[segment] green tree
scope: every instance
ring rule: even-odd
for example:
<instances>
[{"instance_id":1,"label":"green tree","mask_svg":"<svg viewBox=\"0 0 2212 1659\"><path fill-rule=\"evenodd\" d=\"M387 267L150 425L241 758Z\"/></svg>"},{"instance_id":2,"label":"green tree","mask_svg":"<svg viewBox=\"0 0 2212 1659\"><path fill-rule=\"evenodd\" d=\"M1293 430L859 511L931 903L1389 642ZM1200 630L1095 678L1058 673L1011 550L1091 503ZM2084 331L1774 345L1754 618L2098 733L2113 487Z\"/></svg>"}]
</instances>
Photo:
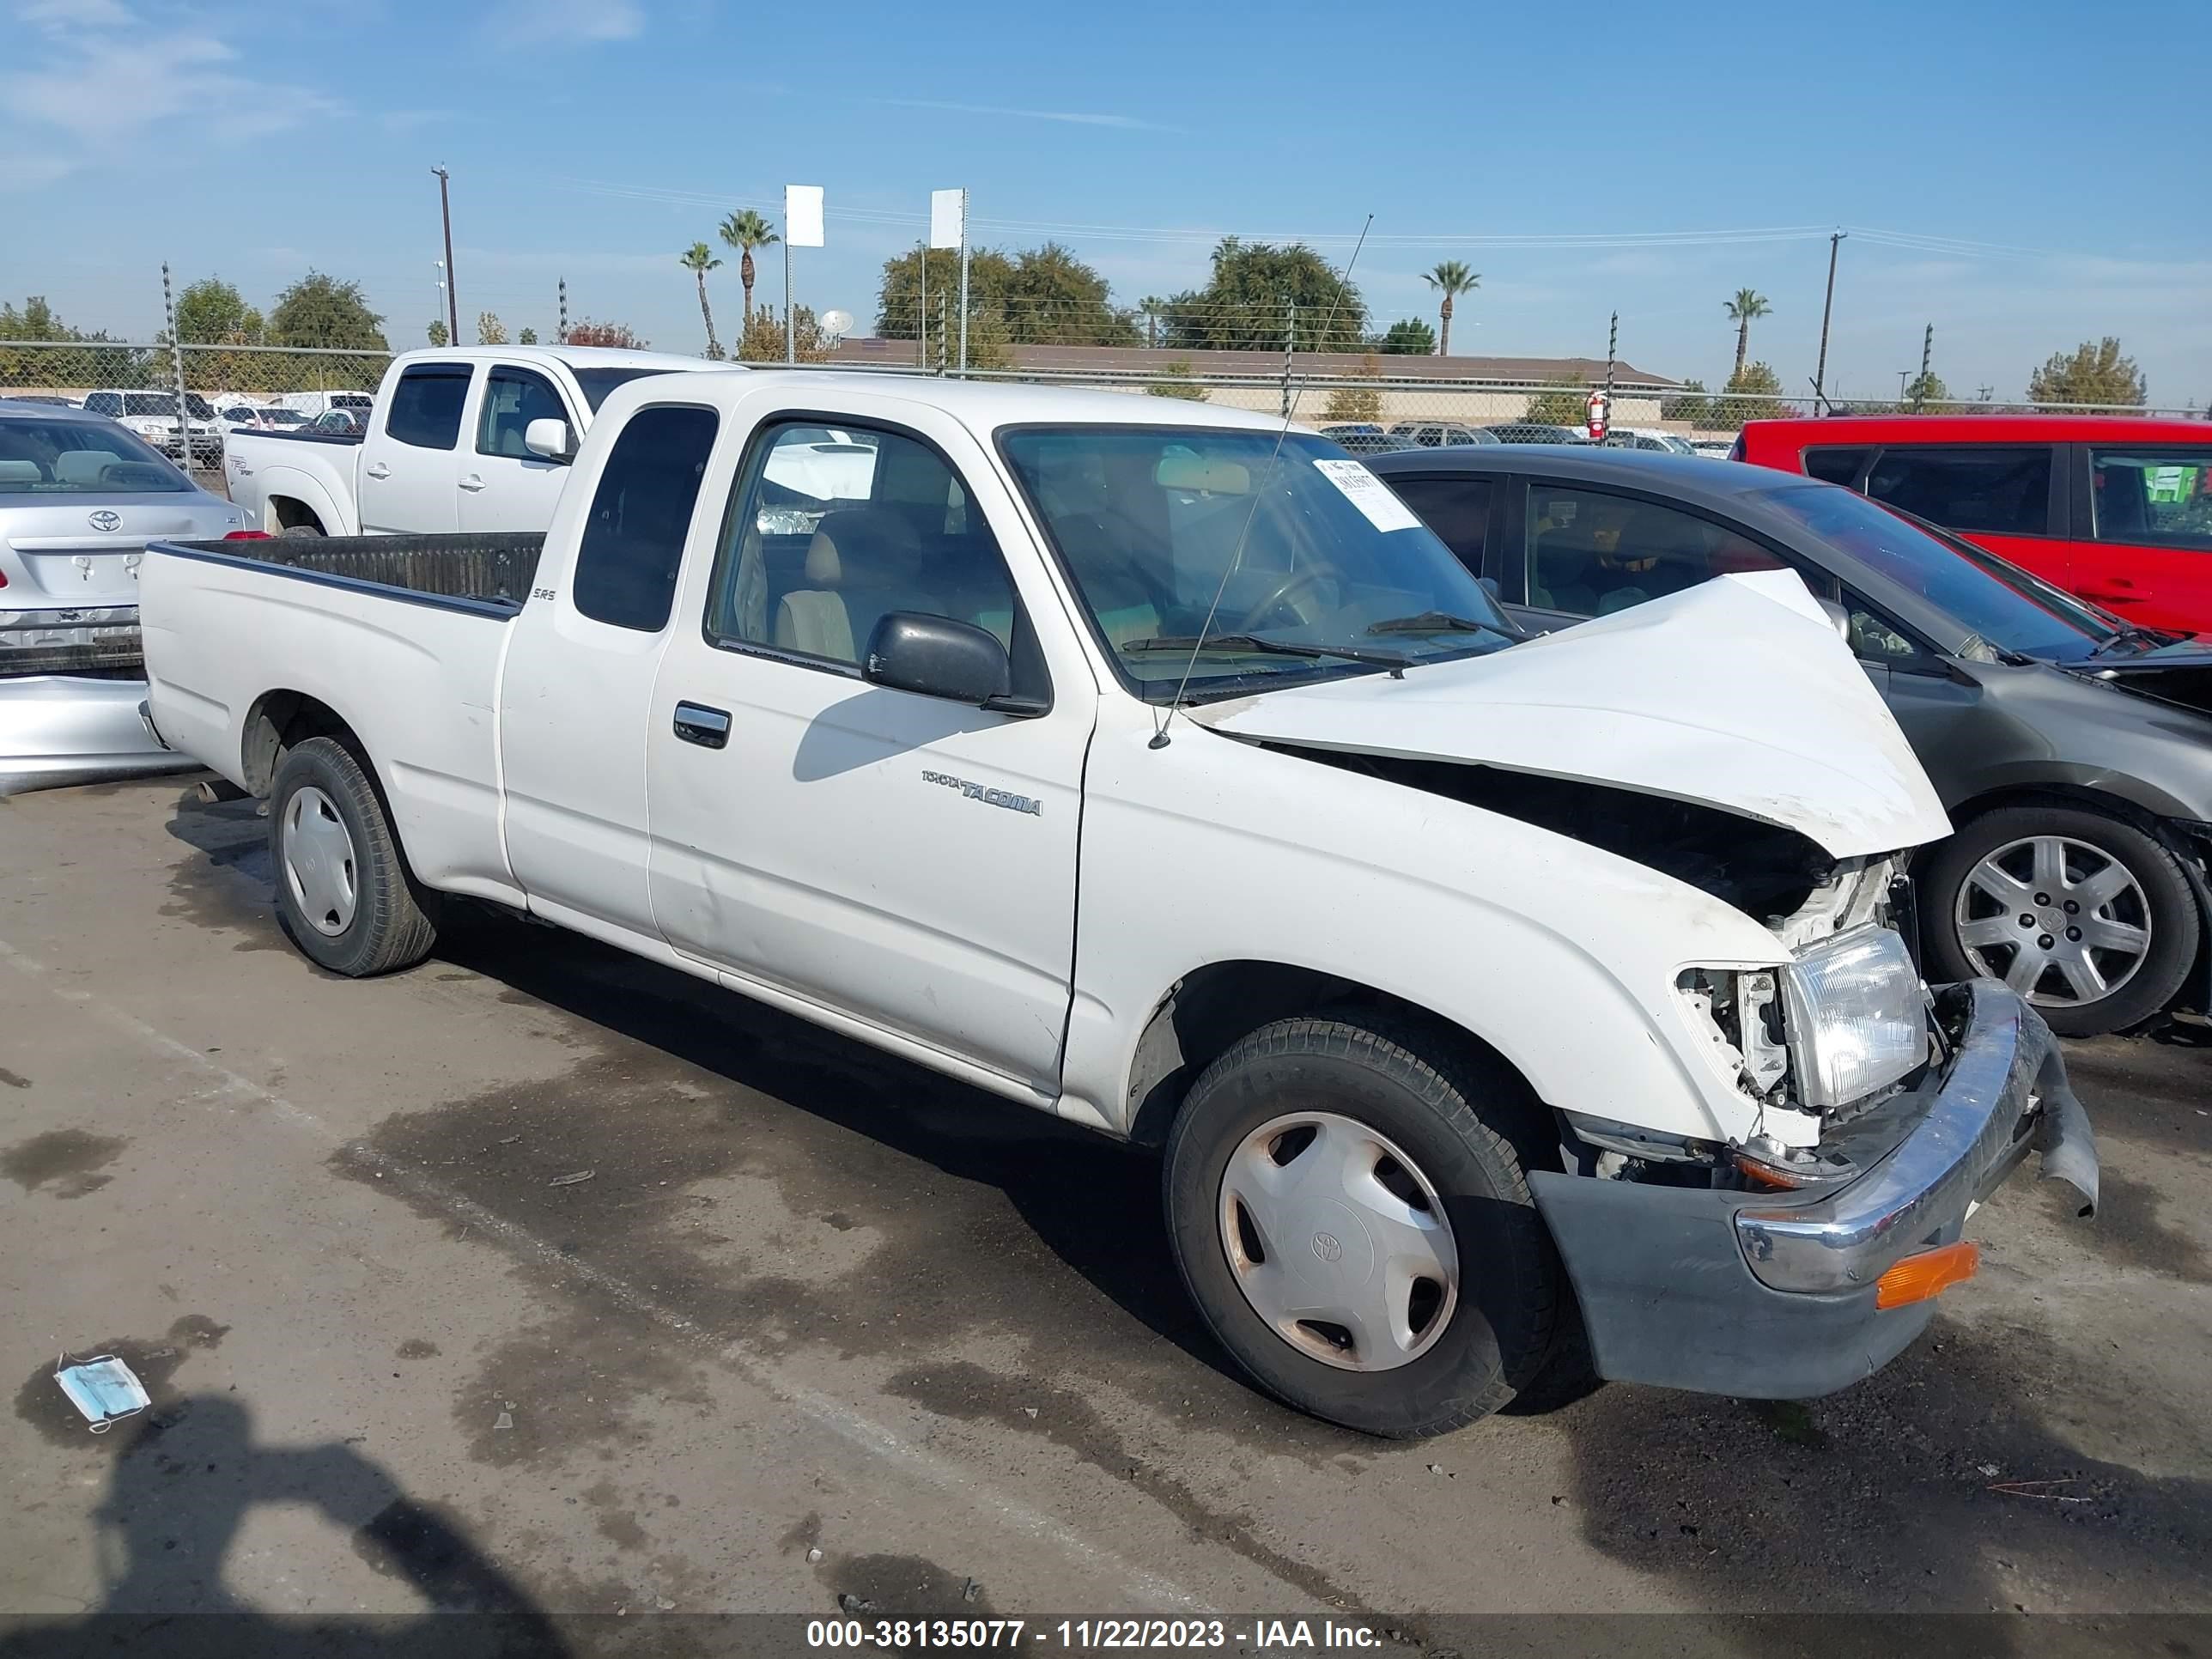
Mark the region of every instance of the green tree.
<instances>
[{"instance_id":1,"label":"green tree","mask_svg":"<svg viewBox=\"0 0 2212 1659\"><path fill-rule=\"evenodd\" d=\"M383 317L368 310L358 282L341 281L313 270L280 294L268 317L266 332L271 344L336 349L389 351L389 344L380 328Z\"/></svg>"},{"instance_id":2,"label":"green tree","mask_svg":"<svg viewBox=\"0 0 2212 1659\"><path fill-rule=\"evenodd\" d=\"M33 341L69 341L83 337L62 322L44 296L29 296L20 311L12 302L0 303L0 339Z\"/></svg>"},{"instance_id":3,"label":"green tree","mask_svg":"<svg viewBox=\"0 0 2212 1659\"><path fill-rule=\"evenodd\" d=\"M753 250L777 244L781 239L769 222L754 210L748 209L726 215L718 229L720 240L740 253L739 272L743 297L744 323L749 328L753 313L753 293L757 275Z\"/></svg>"},{"instance_id":4,"label":"green tree","mask_svg":"<svg viewBox=\"0 0 2212 1659\"><path fill-rule=\"evenodd\" d=\"M517 337L517 343L526 346L536 345L539 341L535 327L525 326L520 330Z\"/></svg>"},{"instance_id":5,"label":"green tree","mask_svg":"<svg viewBox=\"0 0 2212 1659\"><path fill-rule=\"evenodd\" d=\"M1462 262L1448 259L1423 274L1423 280L1441 296L1439 310L1440 325L1438 356L1449 356L1449 334L1455 298L1479 287L1480 274L1473 271Z\"/></svg>"},{"instance_id":6,"label":"green tree","mask_svg":"<svg viewBox=\"0 0 2212 1659\"><path fill-rule=\"evenodd\" d=\"M1769 418L1790 412L1779 401L1783 388L1778 377L1767 363L1753 360L1732 374L1721 395L1712 401L1709 429L1732 430L1738 428L1747 420Z\"/></svg>"},{"instance_id":7,"label":"green tree","mask_svg":"<svg viewBox=\"0 0 2212 1659\"><path fill-rule=\"evenodd\" d=\"M1380 421L1382 414L1381 390L1372 384L1341 386L1332 390L1324 408L1324 417L1334 422L1374 423ZM1364 358L1358 377L1371 383L1380 376L1380 365L1376 356L1371 354Z\"/></svg>"},{"instance_id":8,"label":"green tree","mask_svg":"<svg viewBox=\"0 0 2212 1659\"><path fill-rule=\"evenodd\" d=\"M1541 384L1549 389L1531 397L1521 419L1528 423L1581 427L1586 419L1588 387L1569 375L1548 379Z\"/></svg>"},{"instance_id":9,"label":"green tree","mask_svg":"<svg viewBox=\"0 0 2212 1659\"><path fill-rule=\"evenodd\" d=\"M1012 254L987 248L970 249L969 273L969 362L976 365L975 339L980 327L1007 343L1133 345L1141 338L1134 314L1113 306L1106 281L1097 270L1054 242ZM877 331L882 337L918 339L927 362L936 361L935 337L941 325L954 342L958 331L959 259L955 249L923 250L916 248L885 261L879 283ZM949 362L957 355L956 345L945 353Z\"/></svg>"},{"instance_id":10,"label":"green tree","mask_svg":"<svg viewBox=\"0 0 2212 1659\"><path fill-rule=\"evenodd\" d=\"M449 328L444 319L434 319L427 326L426 334L430 347L441 349L451 343Z\"/></svg>"},{"instance_id":11,"label":"green tree","mask_svg":"<svg viewBox=\"0 0 2212 1659\"><path fill-rule=\"evenodd\" d=\"M1296 349L1341 350L1354 347L1367 332L1367 309L1359 291L1315 251L1303 244L1249 243L1231 236L1217 245L1212 254L1212 274L1206 287L1176 295L1167 302L1164 343L1171 349L1281 351L1290 323Z\"/></svg>"},{"instance_id":12,"label":"green tree","mask_svg":"<svg viewBox=\"0 0 2212 1659\"><path fill-rule=\"evenodd\" d=\"M1738 290L1733 298L1724 302L1724 314L1737 324L1737 340L1735 359L1735 374L1741 374L1746 367L1749 326L1752 321L1771 314L1771 307L1766 299L1747 287Z\"/></svg>"},{"instance_id":13,"label":"green tree","mask_svg":"<svg viewBox=\"0 0 2212 1659\"><path fill-rule=\"evenodd\" d=\"M213 276L188 283L177 296L173 311L178 337L185 344L260 344L264 326L262 314L246 302L236 286Z\"/></svg>"},{"instance_id":14,"label":"green tree","mask_svg":"<svg viewBox=\"0 0 2212 1659\"><path fill-rule=\"evenodd\" d=\"M1376 344L1381 353L1393 355L1432 355L1436 352L1437 337L1435 330L1423 319L1402 319L1392 323Z\"/></svg>"},{"instance_id":15,"label":"green tree","mask_svg":"<svg viewBox=\"0 0 2212 1659\"><path fill-rule=\"evenodd\" d=\"M1952 395L1945 382L1932 369L1914 376L1907 385L1905 394L1906 407L1916 410L1928 404L1941 404L1952 401Z\"/></svg>"},{"instance_id":16,"label":"green tree","mask_svg":"<svg viewBox=\"0 0 2212 1659\"><path fill-rule=\"evenodd\" d=\"M2071 353L2056 353L2029 376L2028 398L2039 408L2069 404L2140 406L2147 402L2147 383L2133 359L2123 356L2118 339L2106 336L2099 343L2084 342Z\"/></svg>"},{"instance_id":17,"label":"green tree","mask_svg":"<svg viewBox=\"0 0 2212 1659\"><path fill-rule=\"evenodd\" d=\"M1662 420L1685 422L1695 428L1703 428L1709 423L1711 410L1710 399L1704 395L1705 389L1701 379L1685 381L1680 392L1662 399L1660 412Z\"/></svg>"},{"instance_id":18,"label":"green tree","mask_svg":"<svg viewBox=\"0 0 2212 1659\"><path fill-rule=\"evenodd\" d=\"M723 262L713 255L708 244L698 240L679 256L679 264L694 274L707 337L707 357L719 361L722 354L714 330L706 284L707 273L720 266ZM750 318L749 303L746 314Z\"/></svg>"},{"instance_id":19,"label":"green tree","mask_svg":"<svg viewBox=\"0 0 2212 1659\"><path fill-rule=\"evenodd\" d=\"M735 356L738 361L781 362L786 357L786 330L782 315L772 307L762 304L745 321ZM824 362L831 356L835 347L823 338L811 308L801 305L794 309L793 331L797 361L803 363Z\"/></svg>"},{"instance_id":20,"label":"green tree","mask_svg":"<svg viewBox=\"0 0 2212 1659\"><path fill-rule=\"evenodd\" d=\"M499 345L507 343L508 338L506 327L495 313L487 310L480 313L477 325L479 345Z\"/></svg>"},{"instance_id":21,"label":"green tree","mask_svg":"<svg viewBox=\"0 0 2212 1659\"><path fill-rule=\"evenodd\" d=\"M24 387L40 386L138 386L146 384L152 369L144 354L120 347L107 347L93 352L0 351L0 385ZM82 343L104 345L108 337L105 331L86 332L63 323L43 296L30 296L20 309L11 303L0 301L0 341Z\"/></svg>"},{"instance_id":22,"label":"green tree","mask_svg":"<svg viewBox=\"0 0 2212 1659\"><path fill-rule=\"evenodd\" d=\"M1147 395L1204 403L1209 401L1207 391L1191 380L1194 364L1188 359L1175 359L1164 363L1160 374L1146 386Z\"/></svg>"}]
</instances>

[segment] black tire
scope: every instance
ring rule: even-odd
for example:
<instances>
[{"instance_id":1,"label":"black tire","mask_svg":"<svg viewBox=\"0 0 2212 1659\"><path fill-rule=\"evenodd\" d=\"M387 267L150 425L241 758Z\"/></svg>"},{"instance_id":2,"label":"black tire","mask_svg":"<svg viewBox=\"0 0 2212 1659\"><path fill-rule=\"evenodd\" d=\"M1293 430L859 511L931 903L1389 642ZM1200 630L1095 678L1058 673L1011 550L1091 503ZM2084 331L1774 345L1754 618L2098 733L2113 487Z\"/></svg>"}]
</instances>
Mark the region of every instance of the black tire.
<instances>
[{"instance_id":1,"label":"black tire","mask_svg":"<svg viewBox=\"0 0 2212 1659\"><path fill-rule=\"evenodd\" d=\"M2008 844L2036 836L2058 836L2084 843L2128 869L2142 891L2150 931L2149 948L2131 975L2106 994L2091 999L2035 1000L2038 1011L2057 1033L2085 1037L2131 1028L2162 1012L2179 992L2197 957L2202 929L2197 896L2173 854L2153 836L2130 822L2092 808L2052 805L2002 807L1969 820L1935 851L1920 876L1920 913L1931 979L1944 981L1974 977L1979 973L1958 932L1959 896L1971 872L1985 859ZM2002 967L1990 951L1984 951L1991 967Z\"/></svg>"},{"instance_id":2,"label":"black tire","mask_svg":"<svg viewBox=\"0 0 2212 1659\"><path fill-rule=\"evenodd\" d=\"M270 799L270 832L277 911L285 932L304 955L325 969L349 977L369 977L410 966L429 954L436 933L415 890L377 788L350 748L331 738L315 738L290 748L277 771ZM355 901L351 915L340 932L326 933L303 912L288 867L286 836L293 797L310 786L319 792L334 811L350 842Z\"/></svg>"},{"instance_id":3,"label":"black tire","mask_svg":"<svg viewBox=\"0 0 2212 1659\"><path fill-rule=\"evenodd\" d=\"M279 538L321 538L325 533L318 522L283 526L277 533Z\"/></svg>"},{"instance_id":4,"label":"black tire","mask_svg":"<svg viewBox=\"0 0 2212 1659\"><path fill-rule=\"evenodd\" d=\"M1361 1019L1293 1018L1268 1025L1243 1038L1203 1071L1173 1124L1165 1149L1164 1193L1170 1237L1187 1286L1211 1332L1263 1389L1297 1409L1364 1433L1411 1438L1452 1431L1498 1409L1540 1372L1549 1355L1563 1280L1556 1253L1528 1194L1522 1154L1508 1136L1528 1108L1518 1080L1448 1040ZM1310 1109L1356 1120L1404 1150L1436 1189L1458 1249L1461 1291L1446 1326L1415 1358L1389 1370L1350 1370L1303 1352L1262 1319L1240 1287L1222 1238L1218 1211L1228 1160L1249 1136L1278 1115Z\"/></svg>"}]
</instances>

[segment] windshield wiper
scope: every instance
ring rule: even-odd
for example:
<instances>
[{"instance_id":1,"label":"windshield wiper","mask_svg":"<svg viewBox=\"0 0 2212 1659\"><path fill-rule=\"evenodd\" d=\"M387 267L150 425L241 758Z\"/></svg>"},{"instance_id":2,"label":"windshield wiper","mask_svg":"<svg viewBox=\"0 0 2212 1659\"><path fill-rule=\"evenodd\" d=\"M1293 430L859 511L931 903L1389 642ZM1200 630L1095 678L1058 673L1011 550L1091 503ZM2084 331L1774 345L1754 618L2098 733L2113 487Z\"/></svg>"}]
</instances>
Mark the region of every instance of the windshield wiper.
<instances>
[{"instance_id":1,"label":"windshield wiper","mask_svg":"<svg viewBox=\"0 0 2212 1659\"><path fill-rule=\"evenodd\" d=\"M1429 634L1451 632L1486 632L1511 637L1504 629L1488 623L1432 610L1414 615L1381 620L1371 624L1364 630L1370 635L1397 634Z\"/></svg>"},{"instance_id":2,"label":"windshield wiper","mask_svg":"<svg viewBox=\"0 0 2212 1659\"><path fill-rule=\"evenodd\" d=\"M1408 659L1401 653L1367 647L1279 641L1239 633L1203 635L1153 636L1125 642L1116 648L1124 653L1212 650L1250 651L1313 659L1340 659L1386 668L1398 675L1408 665Z\"/></svg>"}]
</instances>

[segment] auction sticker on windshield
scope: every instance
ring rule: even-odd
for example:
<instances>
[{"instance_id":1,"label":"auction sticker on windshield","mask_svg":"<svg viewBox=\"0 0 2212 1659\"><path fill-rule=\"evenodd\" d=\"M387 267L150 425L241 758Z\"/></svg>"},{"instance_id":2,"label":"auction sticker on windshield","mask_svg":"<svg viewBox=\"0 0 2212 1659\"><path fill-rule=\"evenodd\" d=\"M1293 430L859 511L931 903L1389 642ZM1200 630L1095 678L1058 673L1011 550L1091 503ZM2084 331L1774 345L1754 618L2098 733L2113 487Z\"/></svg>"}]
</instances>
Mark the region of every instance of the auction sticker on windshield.
<instances>
[{"instance_id":1,"label":"auction sticker on windshield","mask_svg":"<svg viewBox=\"0 0 2212 1659\"><path fill-rule=\"evenodd\" d=\"M1316 459L1312 463L1379 531L1389 532L1420 527L1419 519L1380 479L1357 459Z\"/></svg>"}]
</instances>

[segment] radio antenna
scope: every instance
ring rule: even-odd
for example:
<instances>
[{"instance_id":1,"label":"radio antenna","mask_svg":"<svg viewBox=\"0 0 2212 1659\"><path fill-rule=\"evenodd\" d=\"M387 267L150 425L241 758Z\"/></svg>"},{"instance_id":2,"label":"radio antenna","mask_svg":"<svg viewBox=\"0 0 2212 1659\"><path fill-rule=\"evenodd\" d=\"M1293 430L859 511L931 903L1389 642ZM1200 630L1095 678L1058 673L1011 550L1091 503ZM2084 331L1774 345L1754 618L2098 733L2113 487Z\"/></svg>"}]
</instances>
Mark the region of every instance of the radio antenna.
<instances>
[{"instance_id":1,"label":"radio antenna","mask_svg":"<svg viewBox=\"0 0 2212 1659\"><path fill-rule=\"evenodd\" d=\"M1285 398L1282 423L1258 488L1255 489L1243 525L1195 639L1174 696L1159 718L1147 747L1163 749L1171 742L1167 728L1176 709L1182 706L1185 691L1230 581L1237 570L1265 489L1273 481L1281 450L1295 419L1297 405L1312 375L1300 377L1292 389L1296 324L1294 319L1284 368ZM1325 349L1335 313L1350 290L1352 275L1372 224L1373 214L1368 214L1316 338L1318 346Z\"/></svg>"}]
</instances>

